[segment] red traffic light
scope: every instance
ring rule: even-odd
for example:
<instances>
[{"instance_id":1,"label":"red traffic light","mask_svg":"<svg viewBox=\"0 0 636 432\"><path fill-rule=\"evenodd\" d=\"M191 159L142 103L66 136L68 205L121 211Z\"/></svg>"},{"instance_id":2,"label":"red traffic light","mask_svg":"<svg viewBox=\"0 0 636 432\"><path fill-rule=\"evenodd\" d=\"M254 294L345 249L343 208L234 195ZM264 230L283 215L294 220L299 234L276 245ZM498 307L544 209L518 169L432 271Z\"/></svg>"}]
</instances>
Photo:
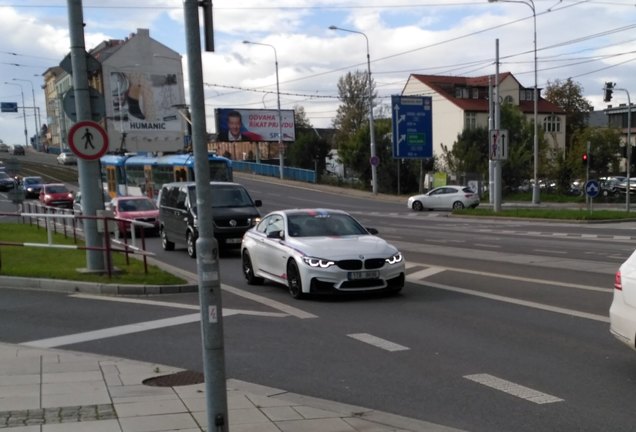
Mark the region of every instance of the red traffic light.
<instances>
[{"instance_id":1,"label":"red traffic light","mask_svg":"<svg viewBox=\"0 0 636 432\"><path fill-rule=\"evenodd\" d=\"M582 156L582 160L583 162L587 162L588 160L588 155L587 153L583 153Z\"/></svg>"}]
</instances>

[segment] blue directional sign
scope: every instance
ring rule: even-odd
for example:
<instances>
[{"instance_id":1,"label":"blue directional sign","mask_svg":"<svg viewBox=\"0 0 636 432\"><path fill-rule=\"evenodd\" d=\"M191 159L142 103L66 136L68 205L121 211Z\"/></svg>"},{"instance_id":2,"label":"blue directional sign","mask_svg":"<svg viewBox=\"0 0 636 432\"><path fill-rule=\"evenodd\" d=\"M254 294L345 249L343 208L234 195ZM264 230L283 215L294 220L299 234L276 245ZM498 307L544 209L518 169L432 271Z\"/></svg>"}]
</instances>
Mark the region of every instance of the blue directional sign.
<instances>
[{"instance_id":1,"label":"blue directional sign","mask_svg":"<svg viewBox=\"0 0 636 432\"><path fill-rule=\"evenodd\" d=\"M593 198L598 196L600 192L600 185L598 181L593 179L586 181L584 188L585 188L585 192L589 197Z\"/></svg>"},{"instance_id":2,"label":"blue directional sign","mask_svg":"<svg viewBox=\"0 0 636 432\"><path fill-rule=\"evenodd\" d=\"M11 112L16 113L18 112L18 108L17 103L11 102L4 102L0 103L0 111L3 112Z\"/></svg>"},{"instance_id":3,"label":"blue directional sign","mask_svg":"<svg viewBox=\"0 0 636 432\"><path fill-rule=\"evenodd\" d=\"M408 159L429 158L433 156L432 126L432 98L420 96L392 96L393 145L393 157Z\"/></svg>"}]
</instances>

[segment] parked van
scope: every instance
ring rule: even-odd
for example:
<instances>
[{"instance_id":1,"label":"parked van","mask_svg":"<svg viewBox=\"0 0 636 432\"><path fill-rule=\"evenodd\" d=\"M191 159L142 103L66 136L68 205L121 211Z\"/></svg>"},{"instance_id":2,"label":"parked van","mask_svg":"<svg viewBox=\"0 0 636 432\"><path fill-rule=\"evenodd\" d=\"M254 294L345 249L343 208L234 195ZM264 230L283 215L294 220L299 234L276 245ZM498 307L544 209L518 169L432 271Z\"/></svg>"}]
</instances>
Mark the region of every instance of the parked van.
<instances>
[{"instance_id":1,"label":"parked van","mask_svg":"<svg viewBox=\"0 0 636 432\"><path fill-rule=\"evenodd\" d=\"M176 182L163 184L158 197L160 232L162 247L166 251L174 250L175 246L185 246L190 257L195 258L196 254L195 244L198 237L195 182ZM263 204L260 200L253 200L244 186L237 183L227 182L210 182L212 193L212 210L214 226L214 235L218 242L221 249L234 246L239 247L244 233L260 221L260 214L257 208Z\"/></svg>"}]
</instances>

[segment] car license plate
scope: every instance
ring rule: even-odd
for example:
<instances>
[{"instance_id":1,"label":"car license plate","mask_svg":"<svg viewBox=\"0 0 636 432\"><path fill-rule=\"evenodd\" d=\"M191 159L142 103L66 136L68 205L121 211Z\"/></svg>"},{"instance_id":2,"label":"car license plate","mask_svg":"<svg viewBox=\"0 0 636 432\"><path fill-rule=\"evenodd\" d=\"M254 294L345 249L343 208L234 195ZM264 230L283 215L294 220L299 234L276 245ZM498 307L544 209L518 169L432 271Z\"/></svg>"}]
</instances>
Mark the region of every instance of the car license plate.
<instances>
[{"instance_id":1,"label":"car license plate","mask_svg":"<svg viewBox=\"0 0 636 432\"><path fill-rule=\"evenodd\" d=\"M379 276L379 271L360 271L358 272L349 272L348 275L348 279L350 280L371 279L377 279Z\"/></svg>"},{"instance_id":2,"label":"car license plate","mask_svg":"<svg viewBox=\"0 0 636 432\"><path fill-rule=\"evenodd\" d=\"M226 238L226 243L231 244L237 244L242 242L242 239L240 238L228 238L227 240Z\"/></svg>"}]
</instances>

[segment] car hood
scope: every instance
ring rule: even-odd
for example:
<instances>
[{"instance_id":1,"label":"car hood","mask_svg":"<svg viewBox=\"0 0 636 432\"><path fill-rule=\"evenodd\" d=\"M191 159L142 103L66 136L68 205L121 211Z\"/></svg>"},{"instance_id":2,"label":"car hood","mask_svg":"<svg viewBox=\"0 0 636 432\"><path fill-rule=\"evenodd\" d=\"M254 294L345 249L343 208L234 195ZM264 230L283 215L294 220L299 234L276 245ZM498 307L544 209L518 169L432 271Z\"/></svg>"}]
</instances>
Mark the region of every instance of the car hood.
<instances>
[{"instance_id":1,"label":"car hood","mask_svg":"<svg viewBox=\"0 0 636 432\"><path fill-rule=\"evenodd\" d=\"M389 244L385 240L373 235L363 235L359 236L329 237L307 237L300 239L292 239L288 242L290 246L297 250L304 255L322 258L326 258L336 260L365 257L363 258L370 258L375 257L386 258L391 256L398 252L397 248Z\"/></svg>"}]
</instances>

